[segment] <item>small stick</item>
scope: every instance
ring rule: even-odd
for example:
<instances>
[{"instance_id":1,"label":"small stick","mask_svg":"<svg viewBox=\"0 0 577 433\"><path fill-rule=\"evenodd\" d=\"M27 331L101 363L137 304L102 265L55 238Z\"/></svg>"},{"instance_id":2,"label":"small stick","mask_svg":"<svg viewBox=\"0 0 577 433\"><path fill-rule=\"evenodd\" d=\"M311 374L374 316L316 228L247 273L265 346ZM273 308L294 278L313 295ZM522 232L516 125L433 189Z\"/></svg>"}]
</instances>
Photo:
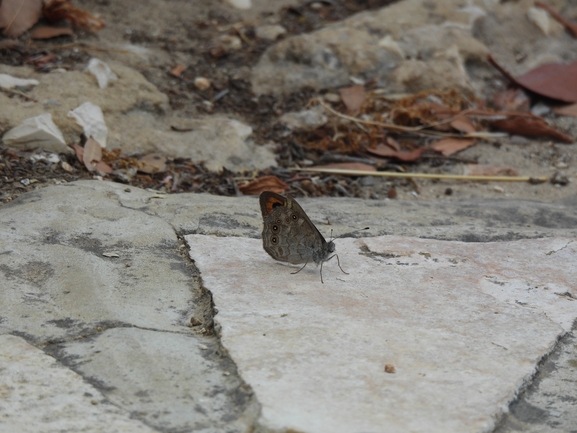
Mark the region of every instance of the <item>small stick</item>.
<instances>
[{"instance_id":1,"label":"small stick","mask_svg":"<svg viewBox=\"0 0 577 433\"><path fill-rule=\"evenodd\" d=\"M324 168L296 168L292 170L299 171L314 172L335 174L361 176L375 176L380 177L403 178L438 179L481 181L510 182L535 182L540 183L549 181L547 177L532 177L510 176L491 176L469 175L436 174L422 173L409 173L387 172L376 172L357 170L334 169Z\"/></svg>"},{"instance_id":2,"label":"small stick","mask_svg":"<svg viewBox=\"0 0 577 433\"><path fill-rule=\"evenodd\" d=\"M381 127L388 130L401 132L405 132L443 137L464 138L501 138L509 136L505 133L492 133L480 131L465 134L451 133L445 133L437 131L423 129L429 127L429 125L425 125L417 127L408 127L375 121L365 120L343 114L335 110L319 99L315 100L328 111L336 116L356 123ZM474 113L474 111L463 113L464 114L459 113L451 118L434 124L433 126L447 122L466 114Z\"/></svg>"}]
</instances>

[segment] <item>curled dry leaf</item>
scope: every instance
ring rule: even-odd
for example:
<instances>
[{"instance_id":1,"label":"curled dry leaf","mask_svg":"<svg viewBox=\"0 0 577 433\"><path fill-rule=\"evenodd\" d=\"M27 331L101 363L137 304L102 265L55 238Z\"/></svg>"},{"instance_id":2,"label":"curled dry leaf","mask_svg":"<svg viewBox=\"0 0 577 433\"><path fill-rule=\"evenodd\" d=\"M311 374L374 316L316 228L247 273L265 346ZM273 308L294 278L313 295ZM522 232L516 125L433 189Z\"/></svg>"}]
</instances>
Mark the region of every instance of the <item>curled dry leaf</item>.
<instances>
[{"instance_id":1,"label":"curled dry leaf","mask_svg":"<svg viewBox=\"0 0 577 433\"><path fill-rule=\"evenodd\" d=\"M354 113L358 112L366 98L366 94L363 85L354 85L356 86L347 87L339 89L340 96L347 109L348 113Z\"/></svg>"},{"instance_id":2,"label":"curled dry leaf","mask_svg":"<svg viewBox=\"0 0 577 433\"><path fill-rule=\"evenodd\" d=\"M499 130L518 135L537 137L547 137L569 143L573 143L575 139L559 131L548 125L544 119L536 116L513 116L506 119L496 120L491 123L491 126Z\"/></svg>"},{"instance_id":3,"label":"curled dry leaf","mask_svg":"<svg viewBox=\"0 0 577 433\"><path fill-rule=\"evenodd\" d=\"M477 164L467 164L464 170L464 174L470 176L518 176L518 171L510 167L498 167L489 165Z\"/></svg>"},{"instance_id":4,"label":"curled dry leaf","mask_svg":"<svg viewBox=\"0 0 577 433\"><path fill-rule=\"evenodd\" d=\"M138 171L149 174L159 173L164 172L168 169L166 164L167 160L166 156L156 153L152 153L139 158L140 165Z\"/></svg>"},{"instance_id":5,"label":"curled dry leaf","mask_svg":"<svg viewBox=\"0 0 577 433\"><path fill-rule=\"evenodd\" d=\"M31 32L30 37L33 39L48 39L60 36L67 35L73 35L73 30L69 27L60 27L38 26Z\"/></svg>"},{"instance_id":6,"label":"curled dry leaf","mask_svg":"<svg viewBox=\"0 0 577 433\"><path fill-rule=\"evenodd\" d=\"M375 147L365 149L370 153L378 156L398 159L398 160L407 162L411 162L419 159L424 149L422 146L411 151L397 151L386 145L382 144L379 144Z\"/></svg>"},{"instance_id":7,"label":"curled dry leaf","mask_svg":"<svg viewBox=\"0 0 577 433\"><path fill-rule=\"evenodd\" d=\"M282 193L288 189L288 185L277 177L272 175L266 175L268 176L263 176L256 179L243 185L239 185L239 190L245 195L255 195L259 194L264 191L270 191L278 193Z\"/></svg>"},{"instance_id":8,"label":"curled dry leaf","mask_svg":"<svg viewBox=\"0 0 577 433\"><path fill-rule=\"evenodd\" d=\"M467 138L444 138L432 144L432 145L429 147L445 156L449 156L465 149L475 144L475 139Z\"/></svg>"},{"instance_id":9,"label":"curled dry leaf","mask_svg":"<svg viewBox=\"0 0 577 433\"><path fill-rule=\"evenodd\" d=\"M534 6L541 8L545 10L550 14L569 31L573 34L574 37L577 37L577 25L571 22L566 19L559 13L549 5L541 2L536 2Z\"/></svg>"},{"instance_id":10,"label":"curled dry leaf","mask_svg":"<svg viewBox=\"0 0 577 433\"><path fill-rule=\"evenodd\" d=\"M102 148L96 140L89 138L86 142L84 147L83 158L83 162L89 171L95 171L97 163L101 161L102 157Z\"/></svg>"},{"instance_id":11,"label":"curled dry leaf","mask_svg":"<svg viewBox=\"0 0 577 433\"><path fill-rule=\"evenodd\" d=\"M83 27L95 32L102 29L105 25L104 21L88 12L82 9L73 6L70 0L47 0L43 7L42 12L47 20L50 22L57 22L62 20L66 20L77 26Z\"/></svg>"}]
</instances>

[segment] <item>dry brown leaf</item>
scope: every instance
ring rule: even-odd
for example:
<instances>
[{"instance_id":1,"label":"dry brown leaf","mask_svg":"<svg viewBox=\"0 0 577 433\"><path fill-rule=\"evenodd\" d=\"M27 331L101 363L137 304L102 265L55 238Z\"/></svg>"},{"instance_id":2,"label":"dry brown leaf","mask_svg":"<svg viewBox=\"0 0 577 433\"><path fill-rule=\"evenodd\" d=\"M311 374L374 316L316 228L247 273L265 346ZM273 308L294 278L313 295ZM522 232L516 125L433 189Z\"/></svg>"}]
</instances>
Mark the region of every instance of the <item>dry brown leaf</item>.
<instances>
[{"instance_id":1,"label":"dry brown leaf","mask_svg":"<svg viewBox=\"0 0 577 433\"><path fill-rule=\"evenodd\" d=\"M501 73L515 84L539 95L569 103L577 102L577 61L568 64L556 63L551 63L542 65L531 70L521 76L516 78L511 75L489 55L489 62L498 69Z\"/></svg>"},{"instance_id":2,"label":"dry brown leaf","mask_svg":"<svg viewBox=\"0 0 577 433\"><path fill-rule=\"evenodd\" d=\"M464 170L464 174L470 176L518 176L518 171L510 167L498 167L489 165L477 164L467 164Z\"/></svg>"},{"instance_id":3,"label":"dry brown leaf","mask_svg":"<svg viewBox=\"0 0 577 433\"><path fill-rule=\"evenodd\" d=\"M347 109L350 114L358 112L364 101L366 97L366 94L363 86L359 85L354 85L356 86L347 87L339 89L340 96Z\"/></svg>"},{"instance_id":4,"label":"dry brown leaf","mask_svg":"<svg viewBox=\"0 0 577 433\"><path fill-rule=\"evenodd\" d=\"M392 148L397 151L401 151L401 147L399 143L393 137L387 136L386 139L386 144Z\"/></svg>"},{"instance_id":5,"label":"dry brown leaf","mask_svg":"<svg viewBox=\"0 0 577 433\"><path fill-rule=\"evenodd\" d=\"M102 148L98 142L92 138L89 138L86 142L84 146L83 158L83 162L89 171L95 171L97 163L101 161L102 157Z\"/></svg>"},{"instance_id":6,"label":"dry brown leaf","mask_svg":"<svg viewBox=\"0 0 577 433\"><path fill-rule=\"evenodd\" d=\"M99 162L95 164L95 171L96 171L107 174L111 174L114 170L106 163L102 161L99 161Z\"/></svg>"},{"instance_id":7,"label":"dry brown leaf","mask_svg":"<svg viewBox=\"0 0 577 433\"><path fill-rule=\"evenodd\" d=\"M355 162L351 162L349 163L336 163L318 166L311 167L311 169L336 169L349 170L370 171L378 171L374 166L368 164Z\"/></svg>"},{"instance_id":8,"label":"dry brown leaf","mask_svg":"<svg viewBox=\"0 0 577 433\"><path fill-rule=\"evenodd\" d=\"M513 88L515 89L510 89L494 94L493 99L496 110L505 111L528 112L530 109L530 100L525 91L520 88Z\"/></svg>"},{"instance_id":9,"label":"dry brown leaf","mask_svg":"<svg viewBox=\"0 0 577 433\"><path fill-rule=\"evenodd\" d=\"M69 21L74 25L86 28L94 32L102 29L105 25L103 20L82 9L73 6L70 0L47 0L43 7L42 12L46 19L50 22L57 22L63 20Z\"/></svg>"},{"instance_id":10,"label":"dry brown leaf","mask_svg":"<svg viewBox=\"0 0 577 433\"><path fill-rule=\"evenodd\" d=\"M493 121L491 124L496 129L513 134L525 136L542 137L547 137L570 143L574 142L573 138L549 126L545 120L536 116L513 116L506 119Z\"/></svg>"},{"instance_id":11,"label":"dry brown leaf","mask_svg":"<svg viewBox=\"0 0 577 433\"><path fill-rule=\"evenodd\" d=\"M264 191L270 191L278 193L282 193L288 189L288 185L277 177L272 175L266 175L268 176L263 176L256 179L243 185L239 185L239 190L245 195L257 195Z\"/></svg>"},{"instance_id":12,"label":"dry brown leaf","mask_svg":"<svg viewBox=\"0 0 577 433\"><path fill-rule=\"evenodd\" d=\"M57 27L43 26L39 26L34 29L31 33L30 37L33 39L49 39L55 37L66 35L73 35L73 29L69 27Z\"/></svg>"},{"instance_id":13,"label":"dry brown leaf","mask_svg":"<svg viewBox=\"0 0 577 433\"><path fill-rule=\"evenodd\" d=\"M78 143L74 143L72 146L75 152L77 158L79 162L83 163L84 148L79 145Z\"/></svg>"},{"instance_id":14,"label":"dry brown leaf","mask_svg":"<svg viewBox=\"0 0 577 433\"><path fill-rule=\"evenodd\" d=\"M167 167L166 163L167 159L164 155L157 153L152 153L139 158L140 166L138 169L138 171L149 174L160 173L166 171Z\"/></svg>"},{"instance_id":15,"label":"dry brown leaf","mask_svg":"<svg viewBox=\"0 0 577 433\"><path fill-rule=\"evenodd\" d=\"M475 139L469 138L445 138L434 143L429 147L445 156L449 156L465 149L475 144Z\"/></svg>"},{"instance_id":16,"label":"dry brown leaf","mask_svg":"<svg viewBox=\"0 0 577 433\"><path fill-rule=\"evenodd\" d=\"M186 66L185 66L181 64L177 64L170 72L170 75L175 76L173 77L179 78L186 69Z\"/></svg>"},{"instance_id":17,"label":"dry brown leaf","mask_svg":"<svg viewBox=\"0 0 577 433\"><path fill-rule=\"evenodd\" d=\"M48 53L48 54L40 56L41 57L32 57L26 60L26 63L32 65L37 68L40 68L56 59L56 55L53 53Z\"/></svg>"},{"instance_id":18,"label":"dry brown leaf","mask_svg":"<svg viewBox=\"0 0 577 433\"><path fill-rule=\"evenodd\" d=\"M476 132L476 129L471 120L468 116L464 115L458 117L450 122L450 126L456 130L462 132L469 133Z\"/></svg>"},{"instance_id":19,"label":"dry brown leaf","mask_svg":"<svg viewBox=\"0 0 577 433\"><path fill-rule=\"evenodd\" d=\"M561 107L557 107L552 109L553 112L559 115L575 117L577 117L577 103L575 104L568 105Z\"/></svg>"},{"instance_id":20,"label":"dry brown leaf","mask_svg":"<svg viewBox=\"0 0 577 433\"><path fill-rule=\"evenodd\" d=\"M39 19L41 15L43 2L42 0L4 0L0 2L0 28L3 29L3 34L9 37L18 37L34 25Z\"/></svg>"},{"instance_id":21,"label":"dry brown leaf","mask_svg":"<svg viewBox=\"0 0 577 433\"><path fill-rule=\"evenodd\" d=\"M386 145L382 144L378 144L375 148L367 148L366 150L370 153L378 156L392 158L407 162L411 162L419 159L424 149L422 146L411 151L397 151Z\"/></svg>"}]
</instances>

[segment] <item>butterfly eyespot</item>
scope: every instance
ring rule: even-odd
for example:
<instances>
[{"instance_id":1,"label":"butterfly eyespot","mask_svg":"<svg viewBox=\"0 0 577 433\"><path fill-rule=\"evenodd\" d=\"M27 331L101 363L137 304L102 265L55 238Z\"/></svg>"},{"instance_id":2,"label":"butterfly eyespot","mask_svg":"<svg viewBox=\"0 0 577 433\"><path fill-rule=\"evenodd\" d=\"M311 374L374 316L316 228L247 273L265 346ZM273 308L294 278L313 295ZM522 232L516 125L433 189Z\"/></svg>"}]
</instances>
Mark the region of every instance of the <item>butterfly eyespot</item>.
<instances>
[{"instance_id":1,"label":"butterfly eyespot","mask_svg":"<svg viewBox=\"0 0 577 433\"><path fill-rule=\"evenodd\" d=\"M296 221L298 218L298 216L297 215L293 213L291 216L292 219Z\"/></svg>"},{"instance_id":2,"label":"butterfly eyespot","mask_svg":"<svg viewBox=\"0 0 577 433\"><path fill-rule=\"evenodd\" d=\"M273 232L278 232L279 230L279 226L275 224L274 226L273 224L271 228Z\"/></svg>"},{"instance_id":3,"label":"butterfly eyespot","mask_svg":"<svg viewBox=\"0 0 577 433\"><path fill-rule=\"evenodd\" d=\"M279 218L277 218L276 223L277 224L281 224L282 222L283 221Z\"/></svg>"},{"instance_id":4,"label":"butterfly eyespot","mask_svg":"<svg viewBox=\"0 0 577 433\"><path fill-rule=\"evenodd\" d=\"M272 238L270 239L272 244L277 244L278 242L278 238L276 236L272 236L274 237L270 237Z\"/></svg>"}]
</instances>

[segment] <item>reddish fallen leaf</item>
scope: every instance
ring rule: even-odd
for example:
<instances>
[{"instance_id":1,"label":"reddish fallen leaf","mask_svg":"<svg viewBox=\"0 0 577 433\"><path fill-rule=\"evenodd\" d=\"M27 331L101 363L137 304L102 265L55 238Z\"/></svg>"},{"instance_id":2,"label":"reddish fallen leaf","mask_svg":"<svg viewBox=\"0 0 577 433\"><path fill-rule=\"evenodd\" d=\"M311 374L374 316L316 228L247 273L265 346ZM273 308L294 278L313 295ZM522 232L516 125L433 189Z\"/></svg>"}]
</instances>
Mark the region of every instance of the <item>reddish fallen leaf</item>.
<instances>
[{"instance_id":1,"label":"reddish fallen leaf","mask_svg":"<svg viewBox=\"0 0 577 433\"><path fill-rule=\"evenodd\" d=\"M549 126L545 120L536 116L513 116L506 119L497 120L490 123L493 128L513 134L525 136L540 137L547 137L569 143L573 143L575 139Z\"/></svg>"},{"instance_id":2,"label":"reddish fallen leaf","mask_svg":"<svg viewBox=\"0 0 577 433\"><path fill-rule=\"evenodd\" d=\"M388 146L389 146L395 150L399 151L401 150L401 146L400 145L393 137L387 136L386 138L386 142Z\"/></svg>"},{"instance_id":3,"label":"reddish fallen leaf","mask_svg":"<svg viewBox=\"0 0 577 433\"><path fill-rule=\"evenodd\" d=\"M166 160L167 162L167 157L157 153L152 153L139 158L140 165L138 171L145 173L150 174L165 172L167 169Z\"/></svg>"},{"instance_id":4,"label":"reddish fallen leaf","mask_svg":"<svg viewBox=\"0 0 577 433\"><path fill-rule=\"evenodd\" d=\"M515 89L510 89L494 94L493 99L496 110L505 111L528 112L530 109L530 99L522 88L513 88Z\"/></svg>"},{"instance_id":5,"label":"reddish fallen leaf","mask_svg":"<svg viewBox=\"0 0 577 433\"><path fill-rule=\"evenodd\" d=\"M541 8L545 10L550 14L569 31L573 34L574 37L577 37L577 24L572 23L566 19L554 9L550 6L544 3L540 2L536 2L534 6Z\"/></svg>"},{"instance_id":6,"label":"reddish fallen leaf","mask_svg":"<svg viewBox=\"0 0 577 433\"><path fill-rule=\"evenodd\" d=\"M347 87L339 89L339 94L349 113L357 113L366 98L366 94L363 86L359 85L354 85L356 86Z\"/></svg>"},{"instance_id":7,"label":"reddish fallen leaf","mask_svg":"<svg viewBox=\"0 0 577 433\"><path fill-rule=\"evenodd\" d=\"M430 147L434 150L440 153L445 156L449 156L470 147L475 144L475 139L469 138L445 138L433 143Z\"/></svg>"},{"instance_id":8,"label":"reddish fallen leaf","mask_svg":"<svg viewBox=\"0 0 577 433\"><path fill-rule=\"evenodd\" d=\"M515 84L539 95L565 102L577 102L577 61L568 64L554 63L546 64L533 69L519 77L515 78L503 68L489 55L488 61L492 64L505 76Z\"/></svg>"},{"instance_id":9,"label":"reddish fallen leaf","mask_svg":"<svg viewBox=\"0 0 577 433\"><path fill-rule=\"evenodd\" d=\"M518 171L510 167L498 167L489 165L477 164L467 164L464 170L464 174L470 176L518 176Z\"/></svg>"},{"instance_id":10,"label":"reddish fallen leaf","mask_svg":"<svg viewBox=\"0 0 577 433\"><path fill-rule=\"evenodd\" d=\"M476 128L469 117L465 115L458 117L450 122L450 126L456 130L462 132L469 133L476 132Z\"/></svg>"},{"instance_id":11,"label":"reddish fallen leaf","mask_svg":"<svg viewBox=\"0 0 577 433\"><path fill-rule=\"evenodd\" d=\"M575 104L568 105L561 107L557 107L552 109L553 112L559 115L577 117L577 103Z\"/></svg>"},{"instance_id":12,"label":"reddish fallen leaf","mask_svg":"<svg viewBox=\"0 0 577 433\"><path fill-rule=\"evenodd\" d=\"M179 64L175 66L170 72L171 75L177 78L179 78L186 69L187 68L183 65Z\"/></svg>"},{"instance_id":13,"label":"reddish fallen leaf","mask_svg":"<svg viewBox=\"0 0 577 433\"><path fill-rule=\"evenodd\" d=\"M311 169L336 169L348 170L371 171L378 171L375 167L369 164L353 162L349 163L336 163L318 166L311 167Z\"/></svg>"},{"instance_id":14,"label":"reddish fallen leaf","mask_svg":"<svg viewBox=\"0 0 577 433\"><path fill-rule=\"evenodd\" d=\"M77 158L79 162L83 162L84 148L77 143L74 143L72 146L75 152Z\"/></svg>"},{"instance_id":15,"label":"reddish fallen leaf","mask_svg":"<svg viewBox=\"0 0 577 433\"><path fill-rule=\"evenodd\" d=\"M398 194L396 189L394 186L390 188L387 193L387 198L392 199L396 199Z\"/></svg>"},{"instance_id":16,"label":"reddish fallen leaf","mask_svg":"<svg viewBox=\"0 0 577 433\"><path fill-rule=\"evenodd\" d=\"M411 151L397 151L386 145L382 144L378 144L375 148L367 148L367 151L372 154L383 157L395 158L401 161L410 162L414 161L419 159L424 149L422 146Z\"/></svg>"},{"instance_id":17,"label":"reddish fallen leaf","mask_svg":"<svg viewBox=\"0 0 577 433\"><path fill-rule=\"evenodd\" d=\"M36 56L26 59L25 63L32 65L37 68L40 68L56 59L56 55L53 53L49 53L44 55Z\"/></svg>"},{"instance_id":18,"label":"reddish fallen leaf","mask_svg":"<svg viewBox=\"0 0 577 433\"><path fill-rule=\"evenodd\" d=\"M245 195L257 195L264 191L270 191L278 193L282 193L288 189L288 185L277 177L272 175L263 176L256 179L243 185L239 185L239 190Z\"/></svg>"},{"instance_id":19,"label":"reddish fallen leaf","mask_svg":"<svg viewBox=\"0 0 577 433\"><path fill-rule=\"evenodd\" d=\"M60 36L67 35L73 35L73 29L69 27L57 27L41 26L36 28L31 32L30 37L33 39L48 39Z\"/></svg>"},{"instance_id":20,"label":"reddish fallen leaf","mask_svg":"<svg viewBox=\"0 0 577 433\"><path fill-rule=\"evenodd\" d=\"M104 21L88 12L82 9L73 6L70 0L47 0L42 10L44 17L50 22L56 22L66 20L77 26L84 27L94 32L102 29L105 25Z\"/></svg>"},{"instance_id":21,"label":"reddish fallen leaf","mask_svg":"<svg viewBox=\"0 0 577 433\"><path fill-rule=\"evenodd\" d=\"M86 167L89 171L95 171L97 163L101 161L102 157L102 148L98 142L92 138L89 138L84 145L83 162Z\"/></svg>"},{"instance_id":22,"label":"reddish fallen leaf","mask_svg":"<svg viewBox=\"0 0 577 433\"><path fill-rule=\"evenodd\" d=\"M41 15L43 2L42 0L4 0L0 2L0 28L3 29L3 34L9 37L18 37L34 25L39 19Z\"/></svg>"},{"instance_id":23,"label":"reddish fallen leaf","mask_svg":"<svg viewBox=\"0 0 577 433\"><path fill-rule=\"evenodd\" d=\"M100 173L110 174L114 171L108 164L103 161L99 161L99 162L95 164L95 171L102 172Z\"/></svg>"}]
</instances>

